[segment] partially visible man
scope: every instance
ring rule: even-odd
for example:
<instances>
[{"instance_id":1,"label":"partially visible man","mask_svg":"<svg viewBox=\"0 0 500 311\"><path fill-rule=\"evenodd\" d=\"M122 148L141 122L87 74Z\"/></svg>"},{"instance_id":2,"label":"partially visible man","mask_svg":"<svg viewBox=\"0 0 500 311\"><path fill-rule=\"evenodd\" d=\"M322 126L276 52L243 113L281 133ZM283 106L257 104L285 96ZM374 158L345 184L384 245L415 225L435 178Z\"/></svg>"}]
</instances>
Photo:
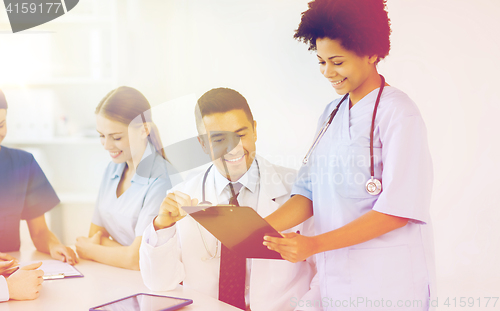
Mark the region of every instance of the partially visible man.
<instances>
[{"instance_id":1,"label":"partially visible man","mask_svg":"<svg viewBox=\"0 0 500 311\"><path fill-rule=\"evenodd\" d=\"M246 100L241 94L231 89L217 88L206 92L198 101L195 114L200 143L205 153L211 155L213 165L206 171L175 187L168 193L162 204L158 215L145 231L140 251L140 265L144 283L153 291L171 290L181 282L186 286L242 309L255 311L266 310L321 310L320 306L297 308L305 305L304 301L320 301L319 287L312 281L316 271L313 261L305 261L294 264L283 260L257 259L239 259L190 216L186 216L181 206L195 205L203 199L215 205L238 202L240 206L251 206L263 217L269 215L288 199L296 174L294 170L274 165L256 155L257 125ZM224 154L217 151L217 145L229 138L227 133L234 133L239 139L237 146L228 150ZM290 230L294 232L299 231L306 235L312 234L312 219Z\"/></svg>"},{"instance_id":2,"label":"partially visible man","mask_svg":"<svg viewBox=\"0 0 500 311\"><path fill-rule=\"evenodd\" d=\"M60 202L55 192L37 162L30 153L21 150L0 146L0 252L7 252L18 251L20 247L20 220L24 218L27 222L31 238L37 250L50 254L53 258L73 264L77 263L77 257L72 249L60 243L58 239L48 228L45 220L44 213L50 210ZM7 134L7 102L4 94L0 89L0 145Z\"/></svg>"}]
</instances>

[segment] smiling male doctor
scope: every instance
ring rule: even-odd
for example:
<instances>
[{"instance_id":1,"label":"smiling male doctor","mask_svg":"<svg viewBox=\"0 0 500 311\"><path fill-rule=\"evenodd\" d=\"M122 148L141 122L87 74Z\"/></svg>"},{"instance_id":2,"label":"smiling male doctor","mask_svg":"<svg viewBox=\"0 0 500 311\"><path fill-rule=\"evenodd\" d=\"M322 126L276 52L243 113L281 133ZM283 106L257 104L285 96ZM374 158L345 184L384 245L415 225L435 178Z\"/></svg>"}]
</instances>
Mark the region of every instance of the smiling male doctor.
<instances>
[{"instance_id":1,"label":"smiling male doctor","mask_svg":"<svg viewBox=\"0 0 500 311\"><path fill-rule=\"evenodd\" d=\"M206 175L205 189L207 201L217 204L227 204L231 200L236 199L240 205L253 207L263 218L272 213L289 198L296 172L290 169L271 164L267 160L255 155L256 149L255 143L257 139L256 124L246 100L240 93L228 88L217 88L206 92L198 101L195 114L200 143L204 151L212 156L213 164L208 170L173 188L164 200L160 208L159 214L145 231L140 250L140 268L143 279L147 287L154 291L162 291L174 289L181 281L186 286L242 309L257 311L312 310L322 310L319 306L308 308L298 308L308 301L319 301L319 289L316 283L311 284L316 271L313 261L303 261L295 264L282 260L252 259L236 259L216 238L180 209L181 206L196 205L202 198L203 179ZM239 144L223 157L214 156L214 147L221 139L220 132L234 132L239 138ZM290 229L308 235L313 234L311 221ZM236 195L232 196L231 185Z\"/></svg>"}]
</instances>

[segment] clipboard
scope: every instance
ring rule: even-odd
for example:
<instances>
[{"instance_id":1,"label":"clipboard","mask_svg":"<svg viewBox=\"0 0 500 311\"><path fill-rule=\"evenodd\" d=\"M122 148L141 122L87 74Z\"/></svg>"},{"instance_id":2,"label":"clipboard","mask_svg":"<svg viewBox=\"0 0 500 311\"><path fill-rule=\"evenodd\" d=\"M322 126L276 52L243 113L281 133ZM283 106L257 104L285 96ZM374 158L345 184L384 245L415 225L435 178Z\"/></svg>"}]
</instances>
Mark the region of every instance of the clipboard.
<instances>
[{"instance_id":1,"label":"clipboard","mask_svg":"<svg viewBox=\"0 0 500 311\"><path fill-rule=\"evenodd\" d=\"M42 261L37 261L23 262L19 265L24 266L34 263L42 262L42 265L38 268L44 271L43 279L46 280L62 279L66 278L70 278L83 277L84 275L78 270L73 266L65 262L57 260L40 260Z\"/></svg>"},{"instance_id":2,"label":"clipboard","mask_svg":"<svg viewBox=\"0 0 500 311\"><path fill-rule=\"evenodd\" d=\"M228 248L233 251L246 258L277 259L282 259L281 255L277 252L268 249L263 243L263 237L267 235L275 237L283 237L279 233L252 208L244 206L222 205L214 206L183 206L182 209L219 240Z\"/></svg>"}]
</instances>

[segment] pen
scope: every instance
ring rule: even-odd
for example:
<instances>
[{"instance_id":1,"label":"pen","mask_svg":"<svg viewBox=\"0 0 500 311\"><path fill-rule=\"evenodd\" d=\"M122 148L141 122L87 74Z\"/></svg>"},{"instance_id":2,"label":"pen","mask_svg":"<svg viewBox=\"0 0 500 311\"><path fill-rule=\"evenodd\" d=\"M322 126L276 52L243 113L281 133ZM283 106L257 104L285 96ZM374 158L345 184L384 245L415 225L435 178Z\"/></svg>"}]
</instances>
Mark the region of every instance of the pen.
<instances>
[{"instance_id":1,"label":"pen","mask_svg":"<svg viewBox=\"0 0 500 311\"><path fill-rule=\"evenodd\" d=\"M58 273L60 274L44 275L43 278L44 280L61 279L65 277L64 273Z\"/></svg>"},{"instance_id":2,"label":"pen","mask_svg":"<svg viewBox=\"0 0 500 311\"><path fill-rule=\"evenodd\" d=\"M4 273L0 274L5 276L7 276L5 277L9 276L15 272L19 269L19 266L17 266L15 267L9 268L8 270L4 271Z\"/></svg>"}]
</instances>

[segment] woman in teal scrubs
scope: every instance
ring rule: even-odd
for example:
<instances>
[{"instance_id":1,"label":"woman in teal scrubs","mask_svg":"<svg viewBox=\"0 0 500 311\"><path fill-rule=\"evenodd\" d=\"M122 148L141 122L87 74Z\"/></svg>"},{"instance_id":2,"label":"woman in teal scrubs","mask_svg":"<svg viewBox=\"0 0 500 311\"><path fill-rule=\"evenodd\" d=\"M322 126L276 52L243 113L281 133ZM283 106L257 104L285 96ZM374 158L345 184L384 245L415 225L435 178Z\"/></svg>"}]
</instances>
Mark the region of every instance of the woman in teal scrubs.
<instances>
[{"instance_id":1,"label":"woman in teal scrubs","mask_svg":"<svg viewBox=\"0 0 500 311\"><path fill-rule=\"evenodd\" d=\"M104 172L88 237L79 237L75 246L80 257L119 267L139 270L139 249L143 232L146 227L155 217L168 189L172 187L170 176L174 170L164 156L158 131L151 118L151 107L144 95L134 88L122 86L108 93L96 108L96 123L103 147L109 154L112 160Z\"/></svg>"},{"instance_id":2,"label":"woman in teal scrubs","mask_svg":"<svg viewBox=\"0 0 500 311\"><path fill-rule=\"evenodd\" d=\"M390 25L384 0L317 0L309 3L309 8L303 15L294 37L309 44L309 49L316 51L320 71L344 100L338 99L327 105L319 120L318 133L330 119L331 124L312 150L299 173L299 177L292 191L293 197L278 210L266 218L272 226L279 230L290 228L314 215L316 236L308 237L293 233L285 234L283 238L265 237L265 245L281 254L284 259L297 263L315 254L322 297L322 306L326 310L428 310L431 290L429 268L432 264L426 254L428 243L423 232L430 220L429 209L432 186L432 164L428 147L425 124L416 105L405 93L387 84L377 70L377 63L388 55L390 47ZM368 185L376 180L381 181L381 192ZM332 113L337 106L337 114Z\"/></svg>"}]
</instances>

